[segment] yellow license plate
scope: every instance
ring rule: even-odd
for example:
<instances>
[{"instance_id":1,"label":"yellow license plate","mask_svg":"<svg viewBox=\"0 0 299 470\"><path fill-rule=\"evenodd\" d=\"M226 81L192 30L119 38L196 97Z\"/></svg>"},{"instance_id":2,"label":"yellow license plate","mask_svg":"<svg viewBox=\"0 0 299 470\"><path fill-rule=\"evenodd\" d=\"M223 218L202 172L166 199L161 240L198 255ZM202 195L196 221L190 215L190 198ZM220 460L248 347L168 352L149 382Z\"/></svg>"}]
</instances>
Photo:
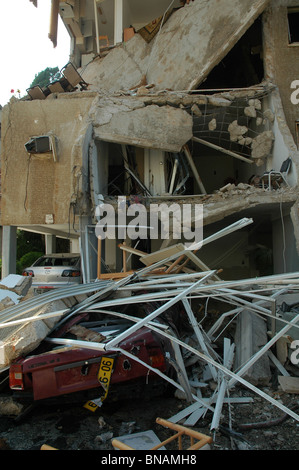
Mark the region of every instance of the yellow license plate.
<instances>
[{"instance_id":1,"label":"yellow license plate","mask_svg":"<svg viewBox=\"0 0 299 470\"><path fill-rule=\"evenodd\" d=\"M98 374L98 379L105 389L109 386L110 381L114 363L114 358L108 357L102 357L100 366Z\"/></svg>"},{"instance_id":2,"label":"yellow license plate","mask_svg":"<svg viewBox=\"0 0 299 470\"><path fill-rule=\"evenodd\" d=\"M112 372L114 363L114 358L106 357L102 357L100 366L97 377L99 381L103 387L105 391L104 395L98 399L89 401L83 406L93 412L100 406L107 396Z\"/></svg>"}]
</instances>

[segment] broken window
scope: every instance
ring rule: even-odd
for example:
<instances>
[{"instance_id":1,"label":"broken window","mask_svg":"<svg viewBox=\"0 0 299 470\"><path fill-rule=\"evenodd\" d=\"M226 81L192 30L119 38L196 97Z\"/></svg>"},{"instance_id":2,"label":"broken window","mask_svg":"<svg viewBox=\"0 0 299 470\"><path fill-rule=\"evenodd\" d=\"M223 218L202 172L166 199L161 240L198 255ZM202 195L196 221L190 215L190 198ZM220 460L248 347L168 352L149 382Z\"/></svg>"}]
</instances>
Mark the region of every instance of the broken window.
<instances>
[{"instance_id":1,"label":"broken window","mask_svg":"<svg viewBox=\"0 0 299 470\"><path fill-rule=\"evenodd\" d=\"M299 43L299 5L298 7L290 8L288 10L288 28L289 42L290 44Z\"/></svg>"}]
</instances>

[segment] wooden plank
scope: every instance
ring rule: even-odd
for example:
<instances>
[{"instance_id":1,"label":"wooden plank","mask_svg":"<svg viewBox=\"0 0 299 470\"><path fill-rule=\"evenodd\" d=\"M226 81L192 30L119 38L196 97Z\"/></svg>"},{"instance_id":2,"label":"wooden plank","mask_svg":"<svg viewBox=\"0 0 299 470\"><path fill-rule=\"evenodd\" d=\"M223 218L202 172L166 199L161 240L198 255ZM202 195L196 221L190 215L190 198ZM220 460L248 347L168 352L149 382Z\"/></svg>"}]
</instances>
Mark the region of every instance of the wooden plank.
<instances>
[{"instance_id":1,"label":"wooden plank","mask_svg":"<svg viewBox=\"0 0 299 470\"><path fill-rule=\"evenodd\" d=\"M123 251L123 272L126 273L127 269L127 264L126 251ZM125 241L124 244L125 246Z\"/></svg>"},{"instance_id":2,"label":"wooden plank","mask_svg":"<svg viewBox=\"0 0 299 470\"><path fill-rule=\"evenodd\" d=\"M139 256L143 256L148 254L147 253L142 251L126 245L124 244L119 244L118 246L120 249L130 253L135 254Z\"/></svg>"},{"instance_id":3,"label":"wooden plank","mask_svg":"<svg viewBox=\"0 0 299 470\"><path fill-rule=\"evenodd\" d=\"M104 273L99 275L98 279L116 279L123 278L129 276L129 275L134 273L134 271L127 271L127 272L109 273Z\"/></svg>"},{"instance_id":4,"label":"wooden plank","mask_svg":"<svg viewBox=\"0 0 299 470\"><path fill-rule=\"evenodd\" d=\"M185 257L185 255L183 255L179 257L175 262L171 264L167 270L165 271L168 275ZM180 270L183 269L183 266L179 266L181 267L177 268L176 272L182 271Z\"/></svg>"},{"instance_id":5,"label":"wooden plank","mask_svg":"<svg viewBox=\"0 0 299 470\"><path fill-rule=\"evenodd\" d=\"M147 255L140 257L140 261L147 266L151 266L150 265L174 255L181 252L185 250L185 248L183 244L180 243L166 248Z\"/></svg>"},{"instance_id":6,"label":"wooden plank","mask_svg":"<svg viewBox=\"0 0 299 470\"><path fill-rule=\"evenodd\" d=\"M188 146L186 145L182 147L187 158L192 171L195 179L198 185L201 192L201 193L206 195L207 193L200 177L194 162L190 151Z\"/></svg>"}]
</instances>

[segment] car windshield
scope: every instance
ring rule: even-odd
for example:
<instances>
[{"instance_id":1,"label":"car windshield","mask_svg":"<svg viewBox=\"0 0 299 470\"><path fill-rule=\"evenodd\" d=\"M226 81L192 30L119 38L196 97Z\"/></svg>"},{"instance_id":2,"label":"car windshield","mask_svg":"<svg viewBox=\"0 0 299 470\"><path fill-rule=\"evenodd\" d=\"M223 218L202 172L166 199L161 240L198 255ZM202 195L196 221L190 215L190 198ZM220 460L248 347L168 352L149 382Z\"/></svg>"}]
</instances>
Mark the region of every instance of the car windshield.
<instances>
[{"instance_id":1,"label":"car windshield","mask_svg":"<svg viewBox=\"0 0 299 470\"><path fill-rule=\"evenodd\" d=\"M76 266L78 262L79 258L77 257L68 257L70 258L63 257L57 258L59 257L42 257L34 263L34 266L41 266L39 267L48 266L52 267L55 266Z\"/></svg>"}]
</instances>

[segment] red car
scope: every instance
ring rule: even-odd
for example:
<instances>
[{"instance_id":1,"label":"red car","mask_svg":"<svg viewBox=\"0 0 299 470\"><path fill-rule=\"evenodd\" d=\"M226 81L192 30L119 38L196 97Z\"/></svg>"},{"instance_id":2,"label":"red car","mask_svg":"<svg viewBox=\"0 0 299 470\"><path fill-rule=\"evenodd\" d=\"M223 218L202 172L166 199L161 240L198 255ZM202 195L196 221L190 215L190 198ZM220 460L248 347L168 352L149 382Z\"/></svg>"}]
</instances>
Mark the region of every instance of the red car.
<instances>
[{"instance_id":1,"label":"red car","mask_svg":"<svg viewBox=\"0 0 299 470\"><path fill-rule=\"evenodd\" d=\"M160 392L165 389L166 381L145 366L118 352L100 351L91 349L66 347L48 342L46 338L32 355L19 359L10 366L9 377L9 384L16 397L35 401L57 397L61 398L66 396L69 401L77 396L78 391L82 400L82 392L86 398L120 395L124 397L126 389L132 395L142 394L152 386L158 386ZM110 340L113 335L118 334L128 328L132 324L126 320L115 320L97 313L80 313L59 326L49 337L61 338L84 339L77 334L100 335L101 343ZM167 350L171 355L171 348L168 340L147 328L143 327L122 342L119 346L132 354L145 363L159 370L165 374L173 375L173 368L167 363L166 356Z\"/></svg>"}]
</instances>

